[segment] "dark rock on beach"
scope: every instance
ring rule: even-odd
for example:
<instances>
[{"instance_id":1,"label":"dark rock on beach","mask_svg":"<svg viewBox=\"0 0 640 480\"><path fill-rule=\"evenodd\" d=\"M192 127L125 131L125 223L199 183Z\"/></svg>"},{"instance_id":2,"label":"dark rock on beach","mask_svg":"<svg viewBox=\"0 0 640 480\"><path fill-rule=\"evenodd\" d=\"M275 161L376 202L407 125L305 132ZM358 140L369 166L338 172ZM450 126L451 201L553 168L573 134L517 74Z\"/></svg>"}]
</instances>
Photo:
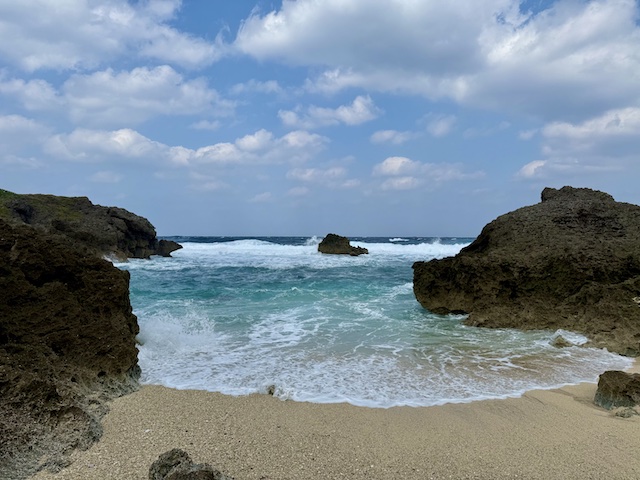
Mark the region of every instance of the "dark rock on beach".
<instances>
[{"instance_id":1,"label":"dark rock on beach","mask_svg":"<svg viewBox=\"0 0 640 480\"><path fill-rule=\"evenodd\" d=\"M95 250L80 243L72 246L64 236L43 233L41 229L0 220L0 445L0 478L18 479L25 478L41 467L56 471L68 464L68 453L74 448L87 448L101 436L100 418L107 412L106 401L137 389L139 372L135 337L138 332L138 325L129 300L129 273L116 268L109 262L95 256Z\"/></svg>"},{"instance_id":2,"label":"dark rock on beach","mask_svg":"<svg viewBox=\"0 0 640 480\"><path fill-rule=\"evenodd\" d=\"M351 246L349 238L330 233L318 244L318 251L327 254L344 254L353 256L357 256L363 254L368 254L368 250L365 248L357 246Z\"/></svg>"},{"instance_id":3,"label":"dark rock on beach","mask_svg":"<svg viewBox=\"0 0 640 480\"><path fill-rule=\"evenodd\" d=\"M617 202L608 194L588 189L564 187L559 189L546 188L542 193L542 202L506 214L486 225L476 240L454 257L414 263L414 292L417 299L426 309L439 314L456 313L469 314L466 323L475 326L529 329L564 329L583 333L591 339L588 345L607 348L612 351L631 356L640 356L640 206Z\"/></svg>"},{"instance_id":4,"label":"dark rock on beach","mask_svg":"<svg viewBox=\"0 0 640 480\"><path fill-rule=\"evenodd\" d=\"M598 405L609 410L618 407L634 407L640 404L640 374L632 374L621 371L607 371L600 375L594 401Z\"/></svg>"},{"instance_id":5,"label":"dark rock on beach","mask_svg":"<svg viewBox=\"0 0 640 480\"><path fill-rule=\"evenodd\" d=\"M86 197L66 197L49 195L29 194L22 195L0 190L0 218L14 224L27 224L47 233L63 236L67 241L84 246L99 256L111 257L120 260L131 258L148 258L152 255L170 256L171 252L182 247L175 242L158 240L153 225L146 219L121 208L95 205Z\"/></svg>"},{"instance_id":6,"label":"dark rock on beach","mask_svg":"<svg viewBox=\"0 0 640 480\"><path fill-rule=\"evenodd\" d=\"M208 464L198 464L194 463L186 452L180 449L174 449L162 454L151 466L149 472L149 480L233 480L233 478L225 475Z\"/></svg>"}]
</instances>

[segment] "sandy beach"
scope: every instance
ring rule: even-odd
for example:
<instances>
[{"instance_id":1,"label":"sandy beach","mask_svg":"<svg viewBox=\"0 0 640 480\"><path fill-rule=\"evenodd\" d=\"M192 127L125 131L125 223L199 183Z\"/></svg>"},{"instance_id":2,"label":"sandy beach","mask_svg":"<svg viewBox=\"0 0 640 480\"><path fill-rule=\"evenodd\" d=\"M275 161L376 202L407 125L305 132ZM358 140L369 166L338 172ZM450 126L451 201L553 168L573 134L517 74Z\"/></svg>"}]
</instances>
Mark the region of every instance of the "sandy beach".
<instances>
[{"instance_id":1,"label":"sandy beach","mask_svg":"<svg viewBox=\"0 0 640 480\"><path fill-rule=\"evenodd\" d=\"M72 465L55 475L43 472L35 476L36 480L97 479L147 479L149 466L161 453L176 447L186 450L196 462L206 462L238 480L342 478L357 479L597 479L640 479L640 416L621 418L592 404L596 384L586 383L547 391L535 390L517 398L418 408L404 407L373 409L341 404L316 404L285 401L265 395L234 397L202 391L182 391L156 386L144 386L138 392L115 400L103 422L104 434L100 442L87 451L74 453ZM638 361L632 371L640 372Z\"/></svg>"}]
</instances>

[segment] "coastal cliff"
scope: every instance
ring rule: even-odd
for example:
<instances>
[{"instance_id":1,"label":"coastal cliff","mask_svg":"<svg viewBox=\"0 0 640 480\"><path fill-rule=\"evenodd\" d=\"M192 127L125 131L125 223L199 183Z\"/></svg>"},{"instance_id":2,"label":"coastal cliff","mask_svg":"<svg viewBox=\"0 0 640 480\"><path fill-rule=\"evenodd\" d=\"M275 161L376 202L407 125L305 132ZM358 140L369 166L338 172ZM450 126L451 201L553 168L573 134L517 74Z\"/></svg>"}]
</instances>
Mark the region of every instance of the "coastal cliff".
<instances>
[{"instance_id":1,"label":"coastal cliff","mask_svg":"<svg viewBox=\"0 0 640 480\"><path fill-rule=\"evenodd\" d=\"M87 448L101 436L100 418L107 412L105 401L136 389L139 372L135 337L138 332L138 325L129 301L129 273L115 268L110 262L96 257L92 248L74 244L72 249L64 236L47 234L30 226L10 224L0 219L0 436L2 447L0 451L0 478L18 479L25 478L40 468L56 470L68 464L67 454L74 448Z\"/></svg>"},{"instance_id":2,"label":"coastal cliff","mask_svg":"<svg viewBox=\"0 0 640 480\"><path fill-rule=\"evenodd\" d=\"M617 202L608 194L588 189L564 187L558 190L547 187L542 193L542 202L506 214L486 225L476 240L454 257L414 263L414 294L424 308L438 314L455 313L469 314L466 323L473 326L528 329L565 329L580 332L588 336L591 345L631 356L640 356L640 206Z\"/></svg>"},{"instance_id":3,"label":"coastal cliff","mask_svg":"<svg viewBox=\"0 0 640 480\"><path fill-rule=\"evenodd\" d=\"M27 224L49 234L62 236L72 243L81 245L97 255L122 260L129 258L148 258L152 255L170 256L172 252L182 247L175 242L157 239L154 227L148 220L121 208L95 205L86 197L69 197L34 194L17 194L0 189L0 218L12 224Z\"/></svg>"}]
</instances>

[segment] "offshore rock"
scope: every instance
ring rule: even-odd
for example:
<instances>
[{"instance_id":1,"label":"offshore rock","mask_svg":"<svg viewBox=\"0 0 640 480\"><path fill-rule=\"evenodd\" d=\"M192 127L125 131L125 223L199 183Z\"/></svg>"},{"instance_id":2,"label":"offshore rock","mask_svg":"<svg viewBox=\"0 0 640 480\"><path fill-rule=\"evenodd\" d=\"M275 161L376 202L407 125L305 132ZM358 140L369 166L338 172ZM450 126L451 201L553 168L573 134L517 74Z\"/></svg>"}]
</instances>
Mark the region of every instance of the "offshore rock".
<instances>
[{"instance_id":1,"label":"offshore rock","mask_svg":"<svg viewBox=\"0 0 640 480\"><path fill-rule=\"evenodd\" d=\"M357 247L351 246L348 238L331 233L329 233L320 243L318 246L318 251L327 254L344 254L353 256L357 256L363 254L368 254L368 249L361 247Z\"/></svg>"},{"instance_id":2,"label":"offshore rock","mask_svg":"<svg viewBox=\"0 0 640 480\"><path fill-rule=\"evenodd\" d=\"M640 374L632 374L621 371L607 371L599 376L598 385L594 400L595 404L609 410L619 407L634 407L640 404Z\"/></svg>"},{"instance_id":3,"label":"offshore rock","mask_svg":"<svg viewBox=\"0 0 640 480\"><path fill-rule=\"evenodd\" d=\"M485 226L478 238L454 257L414 263L414 292L417 299L426 309L438 314L456 313L469 315L465 322L469 325L502 328L569 330L584 333L590 340L588 346L605 347L612 351L631 356L640 355L640 306L637 301L640 296L640 206L617 202L608 194L588 189L564 187L558 190L547 187L542 193L542 202L507 213Z\"/></svg>"},{"instance_id":4,"label":"offshore rock","mask_svg":"<svg viewBox=\"0 0 640 480\"><path fill-rule=\"evenodd\" d=\"M69 464L68 455L73 448L87 448L101 436L100 420L107 409L105 401L136 389L139 372L135 337L139 329L129 301L129 273L116 268L109 262L96 257L91 249L71 248L64 237L48 235L26 225L11 225L0 219L0 444L0 478L23 479L41 467L55 471Z\"/></svg>"},{"instance_id":5,"label":"offshore rock","mask_svg":"<svg viewBox=\"0 0 640 480\"><path fill-rule=\"evenodd\" d=\"M180 449L174 449L160 455L158 459L151 466L149 470L149 480L233 480L233 478L225 475L207 464L195 464L186 452Z\"/></svg>"},{"instance_id":6,"label":"offshore rock","mask_svg":"<svg viewBox=\"0 0 640 480\"><path fill-rule=\"evenodd\" d=\"M171 252L181 248L179 244L169 241L158 240L153 225L146 219L121 208L95 205L86 197L67 197L48 195L20 195L0 189L0 218L15 224L28 224L50 234L61 235L74 244L82 245L90 250L96 255L122 260L129 258L148 258L152 255L170 256Z\"/></svg>"}]
</instances>

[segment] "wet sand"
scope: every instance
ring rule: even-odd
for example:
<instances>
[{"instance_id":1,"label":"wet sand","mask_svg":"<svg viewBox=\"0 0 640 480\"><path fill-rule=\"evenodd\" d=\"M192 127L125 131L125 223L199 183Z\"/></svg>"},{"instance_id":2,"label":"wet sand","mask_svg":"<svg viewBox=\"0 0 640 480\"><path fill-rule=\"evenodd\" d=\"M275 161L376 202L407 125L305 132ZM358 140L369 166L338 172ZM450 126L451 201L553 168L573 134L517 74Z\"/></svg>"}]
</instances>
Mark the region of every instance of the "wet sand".
<instances>
[{"instance_id":1,"label":"wet sand","mask_svg":"<svg viewBox=\"0 0 640 480\"><path fill-rule=\"evenodd\" d=\"M100 442L87 451L74 453L72 465L55 475L43 472L33 477L39 480L147 479L150 464L162 453L173 448L183 448L198 463L206 462L238 480L325 479L626 479L640 479L640 416L623 418L593 405L596 384L586 383L555 390L531 391L519 398L417 408L407 407L376 409L340 404L315 404L284 401L265 395L234 397L202 391L182 391L156 386L143 386L140 391L113 401L110 412L103 420L104 434ZM640 366L637 361L632 371L640 372Z\"/></svg>"}]
</instances>

